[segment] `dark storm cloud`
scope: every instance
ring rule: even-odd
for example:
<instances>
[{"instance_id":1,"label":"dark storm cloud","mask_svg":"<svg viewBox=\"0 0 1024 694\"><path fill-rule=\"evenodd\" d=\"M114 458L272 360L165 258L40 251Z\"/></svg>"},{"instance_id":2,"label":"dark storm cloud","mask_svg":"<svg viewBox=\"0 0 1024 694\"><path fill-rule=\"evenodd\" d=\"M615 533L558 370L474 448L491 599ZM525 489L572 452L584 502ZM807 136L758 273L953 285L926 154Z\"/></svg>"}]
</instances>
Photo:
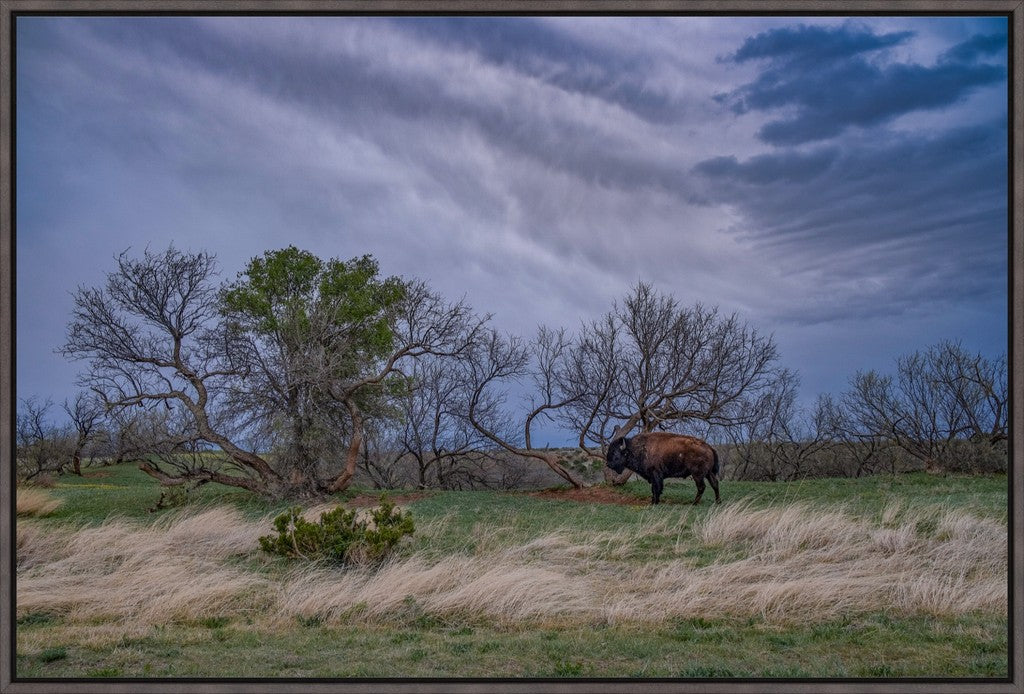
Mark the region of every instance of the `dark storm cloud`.
<instances>
[{"instance_id":1,"label":"dark storm cloud","mask_svg":"<svg viewBox=\"0 0 1024 694\"><path fill-rule=\"evenodd\" d=\"M693 170L708 182L707 196L740 208L746 220L736 232L770 253L783 270L821 275L823 298L829 284L872 277L859 291L844 295L840 304L821 303L821 312L786 309L780 314L797 321L819 321L831 316L854 316L859 311L876 315L897 315L926 302L997 298L1005 289L1007 202L1005 120L987 125L957 128L932 136L901 134L876 135L849 143L841 150L828 148L803 154L787 153L763 155L740 161L733 157L709 159L696 165Z\"/></svg>"},{"instance_id":2,"label":"dark storm cloud","mask_svg":"<svg viewBox=\"0 0 1024 694\"><path fill-rule=\"evenodd\" d=\"M840 26L781 27L747 38L724 62L759 68L753 79L716 98L735 115L752 120L758 138L773 150L747 157L729 153L703 159L692 167L709 202L731 206L739 216L728 232L762 250L776 272L805 287L804 295L768 310L782 324L799 325L899 318L903 322L926 306L1005 306L1007 203L1005 98L992 96L1005 86L1005 33L964 29L968 38L925 59L914 31L881 31L847 23ZM986 87L988 95L950 120L921 115L946 113Z\"/></svg>"},{"instance_id":3,"label":"dark storm cloud","mask_svg":"<svg viewBox=\"0 0 1024 694\"><path fill-rule=\"evenodd\" d=\"M753 157L741 164L735 156L717 157L700 162L694 168L694 172L714 178L723 178L750 184L764 185L772 183L797 183L807 181L820 175L831 165L838 155L838 151L834 148L808 153L794 152L760 155Z\"/></svg>"},{"instance_id":4,"label":"dark storm cloud","mask_svg":"<svg viewBox=\"0 0 1024 694\"><path fill-rule=\"evenodd\" d=\"M908 230L928 230L926 219L954 219L981 206L988 210L1005 210L1006 186L1005 120L990 125L954 129L933 137L897 134L856 143L839 154L831 148L802 155L790 153L757 156L745 161L714 159L699 163L694 170L713 182L706 192L717 199L740 205L761 223L748 233L763 244L837 247L875 241L906 240ZM802 186L791 186L785 171L799 171ZM882 218L892 220L904 214L897 227L874 223ZM842 229L860 227L858 234L830 233L831 229Z\"/></svg>"},{"instance_id":5,"label":"dark storm cloud","mask_svg":"<svg viewBox=\"0 0 1024 694\"><path fill-rule=\"evenodd\" d=\"M953 62L969 62L978 59L983 56L995 55L1007 49L1007 33L995 33L991 34L976 35L966 41L955 46L941 56L942 60Z\"/></svg>"},{"instance_id":6,"label":"dark storm cloud","mask_svg":"<svg viewBox=\"0 0 1024 694\"><path fill-rule=\"evenodd\" d=\"M781 62L790 67L802 66L809 67L900 44L914 36L914 32L906 31L877 35L865 29L845 27L839 29L816 26L801 25L796 27L787 27L764 32L748 39L730 58L737 62L759 59L770 59Z\"/></svg>"},{"instance_id":7,"label":"dark storm cloud","mask_svg":"<svg viewBox=\"0 0 1024 694\"><path fill-rule=\"evenodd\" d=\"M865 55L902 43L912 36L911 31L878 35L848 26L834 28L808 27L778 29L748 39L731 58L737 62L764 60L767 66L756 79L720 97L737 114L786 108L794 109L793 115L767 122L757 133L764 142L779 146L800 144L833 138L853 126L864 128L878 125L910 112L946 107L957 102L973 90L1005 80L1007 72L1002 65L973 63L978 54L994 52L998 39L990 35L975 37L945 54L942 61L933 66L908 63L880 64Z\"/></svg>"}]
</instances>

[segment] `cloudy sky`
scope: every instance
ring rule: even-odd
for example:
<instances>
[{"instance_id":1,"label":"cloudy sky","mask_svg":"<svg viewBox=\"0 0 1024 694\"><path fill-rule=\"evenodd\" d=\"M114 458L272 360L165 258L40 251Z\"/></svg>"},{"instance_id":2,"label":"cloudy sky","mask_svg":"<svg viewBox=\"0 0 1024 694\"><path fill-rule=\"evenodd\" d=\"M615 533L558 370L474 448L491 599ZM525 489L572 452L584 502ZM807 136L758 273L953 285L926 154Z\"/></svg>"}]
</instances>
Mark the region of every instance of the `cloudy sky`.
<instances>
[{"instance_id":1,"label":"cloudy sky","mask_svg":"<svg viewBox=\"0 0 1024 694\"><path fill-rule=\"evenodd\" d=\"M950 337L987 354L1003 353L1007 343L1007 25L1005 18L925 17L508 17L293 17L19 17L16 24L17 210L17 395L68 398L80 365L58 357L75 286L99 284L121 250L176 247L215 251L226 280L262 251L293 244L327 258L374 254L386 274L421 277L451 299L463 297L503 328L529 336L538 324L574 326L605 311L640 279L688 304L699 302L738 312L761 331L774 333L784 364L801 372L804 398L841 390L855 369L888 368L895 356Z\"/></svg>"}]
</instances>

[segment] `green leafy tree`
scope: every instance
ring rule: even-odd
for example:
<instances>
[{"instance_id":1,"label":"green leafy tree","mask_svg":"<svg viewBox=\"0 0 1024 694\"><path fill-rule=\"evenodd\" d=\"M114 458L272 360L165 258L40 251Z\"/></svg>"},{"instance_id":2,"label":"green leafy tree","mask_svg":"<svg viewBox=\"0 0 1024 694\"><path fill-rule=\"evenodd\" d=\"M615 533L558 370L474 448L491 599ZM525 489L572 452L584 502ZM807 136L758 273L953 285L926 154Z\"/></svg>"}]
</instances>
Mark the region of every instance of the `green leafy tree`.
<instances>
[{"instance_id":1,"label":"green leafy tree","mask_svg":"<svg viewBox=\"0 0 1024 694\"><path fill-rule=\"evenodd\" d=\"M236 281L223 288L221 299L232 363L243 366L247 376L231 391L235 412L252 418L274 433L278 444L277 466L294 488L323 492L319 474L330 462L326 457L343 446L342 437L352 432L351 415L330 396L330 382L355 379L387 354L396 340L392 325L399 305L406 298L406 285L398 277L378 278L378 266L370 255L344 262L333 259L325 262L309 252L290 246L252 259ZM356 397L361 410L379 411L380 393L393 384L394 379L376 389L367 388Z\"/></svg>"},{"instance_id":2,"label":"green leafy tree","mask_svg":"<svg viewBox=\"0 0 1024 694\"><path fill-rule=\"evenodd\" d=\"M381 277L373 257L325 261L291 246L253 259L235 281L218 287L213 255L178 251L171 246L164 252L145 251L141 259L122 254L104 286L78 288L63 355L89 362L79 382L96 394L106 414L118 420L135 407L162 412L175 425L142 449L172 451L165 460L141 462L140 469L168 486L209 480L276 497L313 497L347 488L355 471L367 418L386 416L390 395L405 386L404 365L421 355L459 356L482 324L463 303L448 304L418 281ZM182 457L180 450L204 451L211 443L225 455ZM280 455L265 456L269 441Z\"/></svg>"},{"instance_id":3,"label":"green leafy tree","mask_svg":"<svg viewBox=\"0 0 1024 694\"><path fill-rule=\"evenodd\" d=\"M277 435L280 453L277 468L295 490L318 494L344 489L351 481L362 445L367 418L387 416L389 397L401 391L407 382L401 368L406 361L427 354L455 356L464 351L479 323L464 304L447 304L420 283L395 277L380 278L378 263L368 255L346 261L322 259L292 246L253 258L237 279L221 292L221 309L225 319L231 362L246 374L231 394L237 416L252 417Z\"/></svg>"}]
</instances>

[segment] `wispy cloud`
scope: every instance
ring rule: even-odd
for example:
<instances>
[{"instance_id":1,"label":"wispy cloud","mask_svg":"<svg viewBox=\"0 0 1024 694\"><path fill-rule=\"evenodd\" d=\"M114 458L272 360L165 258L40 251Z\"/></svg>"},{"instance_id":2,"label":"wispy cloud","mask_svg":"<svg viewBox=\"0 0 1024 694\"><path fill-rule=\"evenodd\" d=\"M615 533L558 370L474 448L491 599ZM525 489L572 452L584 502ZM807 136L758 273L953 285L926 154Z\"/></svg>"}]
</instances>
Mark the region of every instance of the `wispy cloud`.
<instances>
[{"instance_id":1,"label":"wispy cloud","mask_svg":"<svg viewBox=\"0 0 1024 694\"><path fill-rule=\"evenodd\" d=\"M853 323L865 316L899 316L909 335L877 334L878 353L966 331L963 306L999 325L983 338L995 350L1004 338L1006 198L1005 33L994 20L863 18L854 23L832 18L458 17L19 17L17 24L19 391L62 396L77 369L49 352L60 343L74 285L96 283L124 247L175 245L215 251L229 277L250 257L291 242L325 256L377 255L385 273L424 277L450 297L464 296L505 328L528 334L537 323L571 326L602 311L634 281L645 279L680 298L735 309L762 328L828 341L813 325ZM789 342L802 360L813 349Z\"/></svg>"}]
</instances>

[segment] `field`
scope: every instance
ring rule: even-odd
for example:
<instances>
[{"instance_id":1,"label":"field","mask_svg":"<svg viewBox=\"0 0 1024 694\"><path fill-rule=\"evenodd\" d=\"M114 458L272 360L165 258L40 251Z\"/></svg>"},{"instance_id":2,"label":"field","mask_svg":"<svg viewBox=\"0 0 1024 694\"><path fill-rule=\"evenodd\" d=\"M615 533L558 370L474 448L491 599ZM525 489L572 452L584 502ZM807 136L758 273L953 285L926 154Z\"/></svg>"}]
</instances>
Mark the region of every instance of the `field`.
<instances>
[{"instance_id":1,"label":"field","mask_svg":"<svg viewBox=\"0 0 1024 694\"><path fill-rule=\"evenodd\" d=\"M65 477L37 498L19 498L17 600L16 677L640 677L722 678L735 677L1005 677L1007 672L1007 484L1005 475L966 477L915 474L786 483L723 482L723 505L690 506L694 487L690 481L668 483L661 506L648 507L649 487L640 483L568 493L392 491L391 496L415 516L415 533L383 567L347 569L305 565L261 553L256 538L270 532L270 516L281 507L211 484L185 507L149 513L160 493L153 481L128 466L89 470L84 478ZM379 491L351 490L337 498L350 505L373 504Z\"/></svg>"}]
</instances>

